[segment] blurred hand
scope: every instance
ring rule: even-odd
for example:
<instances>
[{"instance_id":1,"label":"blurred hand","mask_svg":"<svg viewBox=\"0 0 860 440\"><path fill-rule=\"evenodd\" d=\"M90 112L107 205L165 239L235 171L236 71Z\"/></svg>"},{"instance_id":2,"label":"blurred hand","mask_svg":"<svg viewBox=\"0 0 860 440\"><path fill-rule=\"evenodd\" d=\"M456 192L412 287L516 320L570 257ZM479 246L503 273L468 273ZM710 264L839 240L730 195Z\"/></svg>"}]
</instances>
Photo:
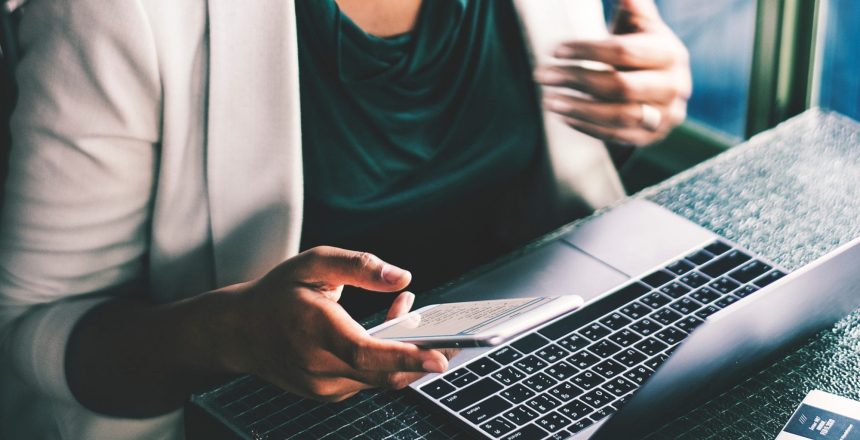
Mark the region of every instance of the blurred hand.
<instances>
[{"instance_id":1,"label":"blurred hand","mask_svg":"<svg viewBox=\"0 0 860 440\"><path fill-rule=\"evenodd\" d=\"M600 70L574 65L540 66L535 73L536 80L543 85L569 88L590 95L593 99L550 92L544 94L544 107L561 115L571 127L612 144L643 146L662 139L673 128L685 119L687 103L692 88L688 53L683 44L662 20L653 0L619 0L610 38L599 40L566 42L559 46L554 55L561 60L592 60L610 65L610 69Z\"/></svg>"},{"instance_id":2,"label":"blurred hand","mask_svg":"<svg viewBox=\"0 0 860 440\"><path fill-rule=\"evenodd\" d=\"M337 303L345 284L376 291L390 292L402 290L412 281L410 273L382 261L373 255L328 247L317 247L286 261L259 280L234 286L243 302L236 327L239 334L230 361L233 371L251 372L295 394L324 401L341 401L363 389L378 387L394 389L402 388L429 372L444 372L449 364L441 351L421 349L411 344L375 339ZM408 312L414 300L414 294L404 292L397 297L389 310L388 320Z\"/></svg>"}]
</instances>

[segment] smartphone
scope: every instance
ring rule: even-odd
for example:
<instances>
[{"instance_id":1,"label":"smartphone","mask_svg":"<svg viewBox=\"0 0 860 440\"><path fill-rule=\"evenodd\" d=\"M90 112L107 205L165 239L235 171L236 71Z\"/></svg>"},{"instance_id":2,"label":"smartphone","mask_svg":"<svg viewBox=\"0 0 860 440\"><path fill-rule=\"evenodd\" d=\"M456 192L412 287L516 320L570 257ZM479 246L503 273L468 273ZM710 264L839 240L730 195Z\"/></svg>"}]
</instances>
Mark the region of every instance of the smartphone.
<instances>
[{"instance_id":1,"label":"smartphone","mask_svg":"<svg viewBox=\"0 0 860 440\"><path fill-rule=\"evenodd\" d=\"M370 334L377 338L394 340L411 343L426 348L446 348L494 346L505 342L516 336L578 308L584 303L580 296L570 295L568 296L506 299L438 304L427 306L395 319L386 322L369 330Z\"/></svg>"}]
</instances>

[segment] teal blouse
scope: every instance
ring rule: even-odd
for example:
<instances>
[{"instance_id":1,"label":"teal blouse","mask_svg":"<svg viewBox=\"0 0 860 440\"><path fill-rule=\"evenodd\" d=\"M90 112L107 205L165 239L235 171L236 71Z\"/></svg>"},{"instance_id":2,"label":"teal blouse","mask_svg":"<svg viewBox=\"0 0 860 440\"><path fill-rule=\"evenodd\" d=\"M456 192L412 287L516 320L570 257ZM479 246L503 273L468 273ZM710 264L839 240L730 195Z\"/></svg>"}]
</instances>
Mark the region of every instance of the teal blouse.
<instances>
[{"instance_id":1,"label":"teal blouse","mask_svg":"<svg viewBox=\"0 0 860 440\"><path fill-rule=\"evenodd\" d=\"M500 250L490 232L496 219L489 214L528 171L543 140L534 86L512 2L493 0L424 0L414 31L394 38L379 38L366 33L340 12L334 0L297 0L305 193L303 248L324 244L370 251L413 272L415 286L426 287L438 283L496 255Z\"/></svg>"}]
</instances>

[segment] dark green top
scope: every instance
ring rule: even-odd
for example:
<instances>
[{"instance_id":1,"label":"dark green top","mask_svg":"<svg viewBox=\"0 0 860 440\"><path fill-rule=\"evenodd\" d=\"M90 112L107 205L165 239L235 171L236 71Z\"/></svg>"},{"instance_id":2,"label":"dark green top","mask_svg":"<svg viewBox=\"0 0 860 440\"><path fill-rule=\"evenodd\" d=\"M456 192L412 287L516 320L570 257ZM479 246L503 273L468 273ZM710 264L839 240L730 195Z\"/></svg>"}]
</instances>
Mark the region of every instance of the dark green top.
<instances>
[{"instance_id":1,"label":"dark green top","mask_svg":"<svg viewBox=\"0 0 860 440\"><path fill-rule=\"evenodd\" d=\"M489 232L495 219L490 213L533 162L543 139L533 84L512 2L489 0L424 0L415 29L411 33L391 38L379 38L366 33L339 11L334 0L297 0L305 186L303 248L324 244L370 251L391 262L412 270L418 287L433 285L499 253Z\"/></svg>"}]
</instances>

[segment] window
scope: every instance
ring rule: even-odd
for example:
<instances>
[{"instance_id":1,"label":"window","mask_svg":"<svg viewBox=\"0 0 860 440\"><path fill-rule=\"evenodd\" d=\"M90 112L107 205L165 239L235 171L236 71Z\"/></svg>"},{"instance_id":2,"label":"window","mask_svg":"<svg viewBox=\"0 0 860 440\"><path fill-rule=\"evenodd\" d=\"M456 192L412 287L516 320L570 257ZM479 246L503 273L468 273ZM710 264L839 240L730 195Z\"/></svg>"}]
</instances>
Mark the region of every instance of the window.
<instances>
[{"instance_id":1,"label":"window","mask_svg":"<svg viewBox=\"0 0 860 440\"><path fill-rule=\"evenodd\" d=\"M822 107L834 110L860 121L860 58L860 50L857 45L860 40L860 3L856 0L824 0L820 14L822 27L820 33L820 69L816 78L817 101Z\"/></svg>"}]
</instances>

